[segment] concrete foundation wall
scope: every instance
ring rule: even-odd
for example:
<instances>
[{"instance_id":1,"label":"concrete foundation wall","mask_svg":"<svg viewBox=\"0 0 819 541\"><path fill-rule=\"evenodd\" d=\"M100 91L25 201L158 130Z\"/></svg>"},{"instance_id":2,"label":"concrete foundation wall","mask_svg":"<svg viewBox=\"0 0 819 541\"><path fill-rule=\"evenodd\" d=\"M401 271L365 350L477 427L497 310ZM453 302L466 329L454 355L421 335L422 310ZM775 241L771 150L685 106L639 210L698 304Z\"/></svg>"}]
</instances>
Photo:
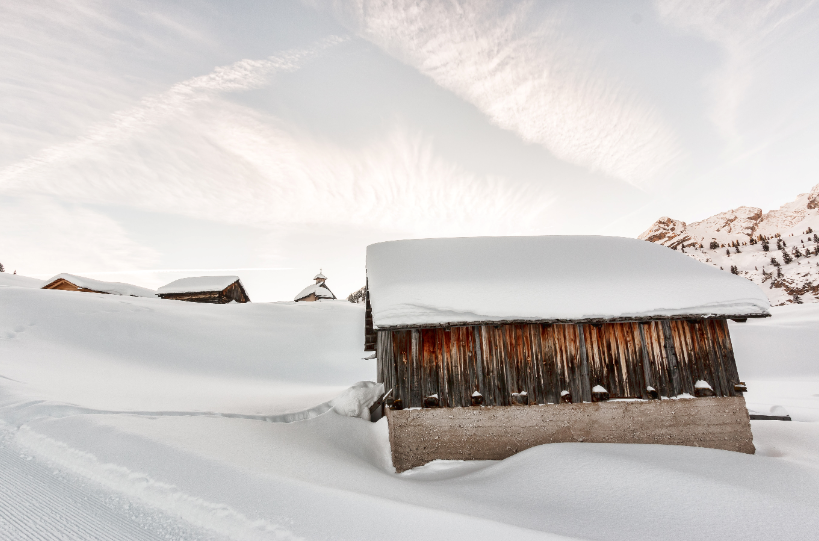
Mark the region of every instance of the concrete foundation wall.
<instances>
[{"instance_id":1,"label":"concrete foundation wall","mask_svg":"<svg viewBox=\"0 0 819 541\"><path fill-rule=\"evenodd\" d=\"M692 399L520 406L387 410L393 464L398 473L437 459L464 460L502 459L534 446L549 443L571 442L660 444L705 447L754 454L749 415L742 396Z\"/></svg>"}]
</instances>

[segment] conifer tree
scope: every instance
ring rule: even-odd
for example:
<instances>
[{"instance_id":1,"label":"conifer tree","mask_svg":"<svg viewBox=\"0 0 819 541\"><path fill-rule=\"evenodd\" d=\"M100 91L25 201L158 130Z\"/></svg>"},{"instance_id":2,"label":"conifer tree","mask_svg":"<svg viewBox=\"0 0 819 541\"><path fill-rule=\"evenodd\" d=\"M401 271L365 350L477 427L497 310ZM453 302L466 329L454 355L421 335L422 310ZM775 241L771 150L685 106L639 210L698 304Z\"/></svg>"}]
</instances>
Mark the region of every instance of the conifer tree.
<instances>
[{"instance_id":1,"label":"conifer tree","mask_svg":"<svg viewBox=\"0 0 819 541\"><path fill-rule=\"evenodd\" d=\"M5 272L5 269L2 263L0 263L0 272Z\"/></svg>"},{"instance_id":2,"label":"conifer tree","mask_svg":"<svg viewBox=\"0 0 819 541\"><path fill-rule=\"evenodd\" d=\"M773 266L778 267L780 266L780 264L775 257L771 257L770 261Z\"/></svg>"},{"instance_id":3,"label":"conifer tree","mask_svg":"<svg viewBox=\"0 0 819 541\"><path fill-rule=\"evenodd\" d=\"M767 240L764 240L762 246L763 251L768 252L770 248L769 244Z\"/></svg>"},{"instance_id":4,"label":"conifer tree","mask_svg":"<svg viewBox=\"0 0 819 541\"><path fill-rule=\"evenodd\" d=\"M719 248L719 244L714 240L713 239L710 243L709 248L713 250L715 250Z\"/></svg>"},{"instance_id":5,"label":"conifer tree","mask_svg":"<svg viewBox=\"0 0 819 541\"><path fill-rule=\"evenodd\" d=\"M793 259L790 254L789 254L783 249L781 252L784 263L787 264L791 263Z\"/></svg>"},{"instance_id":6,"label":"conifer tree","mask_svg":"<svg viewBox=\"0 0 819 541\"><path fill-rule=\"evenodd\" d=\"M803 304L803 303L800 296L796 293L794 293L793 296L793 302L796 304Z\"/></svg>"},{"instance_id":7,"label":"conifer tree","mask_svg":"<svg viewBox=\"0 0 819 541\"><path fill-rule=\"evenodd\" d=\"M781 278L783 277L783 273L782 272L781 267L778 266L777 269L777 278Z\"/></svg>"},{"instance_id":8,"label":"conifer tree","mask_svg":"<svg viewBox=\"0 0 819 541\"><path fill-rule=\"evenodd\" d=\"M802 253L795 245L792 251L792 252L795 257L798 258L802 257Z\"/></svg>"},{"instance_id":9,"label":"conifer tree","mask_svg":"<svg viewBox=\"0 0 819 541\"><path fill-rule=\"evenodd\" d=\"M726 255L730 257L730 249L726 249Z\"/></svg>"},{"instance_id":10,"label":"conifer tree","mask_svg":"<svg viewBox=\"0 0 819 541\"><path fill-rule=\"evenodd\" d=\"M737 253L741 253L740 248L739 250L739 246L738 244L735 248L735 252Z\"/></svg>"}]
</instances>

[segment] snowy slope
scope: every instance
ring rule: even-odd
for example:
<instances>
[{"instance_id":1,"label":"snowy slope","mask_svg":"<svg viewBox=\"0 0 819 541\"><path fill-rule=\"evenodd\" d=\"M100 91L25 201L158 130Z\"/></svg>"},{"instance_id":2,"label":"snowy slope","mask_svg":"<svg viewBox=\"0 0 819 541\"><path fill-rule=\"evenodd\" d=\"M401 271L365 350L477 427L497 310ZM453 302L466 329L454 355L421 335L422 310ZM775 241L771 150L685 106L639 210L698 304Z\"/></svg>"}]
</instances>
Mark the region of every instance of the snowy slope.
<instances>
[{"instance_id":1,"label":"snowy slope","mask_svg":"<svg viewBox=\"0 0 819 541\"><path fill-rule=\"evenodd\" d=\"M819 404L819 368L812 353L819 350L819 313L808 305L774 308L772 318L731 325L741 376L748 381L754 401L783 405L796 420L791 423L752 422L758 456L705 449L646 445L560 444L535 447L501 462L435 463L397 476L390 465L386 425L338 415L333 411L295 423L276 415L315 407L360 380L374 378L374 360L363 360L363 307L346 302L213 305L16 288L0 288L0 476L9 482L0 483L0 538L163 539L517 539L689 539L693 536L724 540L811 539L819 527Z\"/></svg>"},{"instance_id":2,"label":"snowy slope","mask_svg":"<svg viewBox=\"0 0 819 541\"><path fill-rule=\"evenodd\" d=\"M721 268L728 273L734 265L741 275L763 287L772 305L780 305L794 302L794 295L798 295L802 302L819 302L819 257L815 257L817 244L812 233L805 233L810 229L819 230L819 184L809 192L800 195L792 202L763 214L761 209L753 207L740 207L691 224L665 217L659 219L637 238L677 249L684 249L685 253L698 260ZM761 236L768 237L780 236L787 245L787 250L791 255L795 246L804 254L807 247L812 252L806 257L794 257L794 262L781 267L783 275L772 279L766 279L762 271L777 273L769 258L776 257L779 264L784 263L781 254L764 252L761 244L749 245L749 239ZM737 254L731 243L739 242L742 255ZM709 248L712 241L716 241L721 247L715 250ZM772 251L777 252L773 241ZM730 255L725 252L730 248Z\"/></svg>"},{"instance_id":3,"label":"snowy slope","mask_svg":"<svg viewBox=\"0 0 819 541\"><path fill-rule=\"evenodd\" d=\"M513 320L575 320L690 315L768 315L769 302L761 291L746 281L695 262L671 250L633 239L596 236L533 236L529 237L483 237L394 241L370 245L367 250L367 272L374 323L377 327Z\"/></svg>"},{"instance_id":4,"label":"snowy slope","mask_svg":"<svg viewBox=\"0 0 819 541\"><path fill-rule=\"evenodd\" d=\"M4 272L0 274L0 287L16 287L35 288L39 289L45 283L41 280Z\"/></svg>"}]
</instances>

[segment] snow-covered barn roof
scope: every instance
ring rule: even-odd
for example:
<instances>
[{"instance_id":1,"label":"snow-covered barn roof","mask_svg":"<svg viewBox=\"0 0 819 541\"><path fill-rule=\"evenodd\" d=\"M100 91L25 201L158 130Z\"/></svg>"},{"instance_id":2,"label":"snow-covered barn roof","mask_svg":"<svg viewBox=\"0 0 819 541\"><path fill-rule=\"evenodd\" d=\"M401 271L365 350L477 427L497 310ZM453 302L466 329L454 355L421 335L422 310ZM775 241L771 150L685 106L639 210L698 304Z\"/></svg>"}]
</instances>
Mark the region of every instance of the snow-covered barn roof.
<instances>
[{"instance_id":1,"label":"snow-covered barn roof","mask_svg":"<svg viewBox=\"0 0 819 541\"><path fill-rule=\"evenodd\" d=\"M636 239L596 236L534 236L530 237L479 237L392 241L370 245L367 250L367 271L374 326L382 328L502 321L568 321L630 319L661 317L768 317L769 302L761 289L747 280L698 262L669 248Z\"/></svg>"},{"instance_id":2,"label":"snow-covered barn roof","mask_svg":"<svg viewBox=\"0 0 819 541\"><path fill-rule=\"evenodd\" d=\"M43 282L43 288L47 288L51 284L62 279L80 288L111 294L140 297L156 297L156 291L126 283L102 281L66 273L61 273Z\"/></svg>"},{"instance_id":3,"label":"snow-covered barn roof","mask_svg":"<svg viewBox=\"0 0 819 541\"><path fill-rule=\"evenodd\" d=\"M323 282L314 284L307 287L294 297L295 302L308 296L314 292L317 299L335 299L336 297Z\"/></svg>"},{"instance_id":4,"label":"snow-covered barn roof","mask_svg":"<svg viewBox=\"0 0 819 541\"><path fill-rule=\"evenodd\" d=\"M201 277L195 277L181 278L161 287L157 291L158 294L173 294L194 293L222 291L235 282L240 281L239 276L205 276Z\"/></svg>"}]
</instances>

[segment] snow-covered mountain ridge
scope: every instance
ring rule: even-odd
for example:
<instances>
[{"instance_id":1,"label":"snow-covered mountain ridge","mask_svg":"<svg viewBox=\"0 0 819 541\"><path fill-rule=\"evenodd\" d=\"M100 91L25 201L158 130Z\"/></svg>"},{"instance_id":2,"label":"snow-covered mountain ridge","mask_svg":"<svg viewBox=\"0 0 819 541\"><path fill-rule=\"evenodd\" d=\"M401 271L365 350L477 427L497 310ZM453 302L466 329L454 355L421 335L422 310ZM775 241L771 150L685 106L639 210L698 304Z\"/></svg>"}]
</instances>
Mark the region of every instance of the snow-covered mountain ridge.
<instances>
[{"instance_id":1,"label":"snow-covered mountain ridge","mask_svg":"<svg viewBox=\"0 0 819 541\"><path fill-rule=\"evenodd\" d=\"M765 289L772 306L799 302L819 302L819 238L813 230L819 230L819 185L815 185L810 192L801 194L793 201L764 214L761 208L742 206L690 224L667 217L661 218L637 238L677 249L702 262L716 266L727 272L733 272L758 284Z\"/></svg>"}]
</instances>

